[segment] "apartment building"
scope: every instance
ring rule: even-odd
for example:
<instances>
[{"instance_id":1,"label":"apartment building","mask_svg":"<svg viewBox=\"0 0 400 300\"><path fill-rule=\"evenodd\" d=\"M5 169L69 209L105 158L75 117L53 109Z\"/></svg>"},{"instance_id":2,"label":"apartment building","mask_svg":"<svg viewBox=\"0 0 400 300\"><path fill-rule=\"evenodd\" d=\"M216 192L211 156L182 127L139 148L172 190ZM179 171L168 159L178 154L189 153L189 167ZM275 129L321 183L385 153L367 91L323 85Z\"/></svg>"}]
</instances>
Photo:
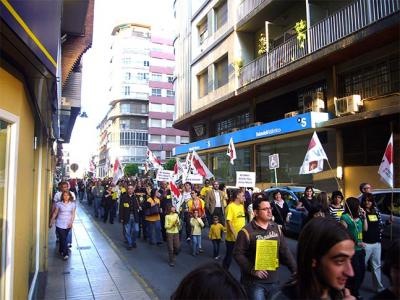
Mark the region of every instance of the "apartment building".
<instances>
[{"instance_id":1,"label":"apartment building","mask_svg":"<svg viewBox=\"0 0 400 300\"><path fill-rule=\"evenodd\" d=\"M240 1L220 0L198 1L188 4L184 1L176 0L173 7L180 32L174 44L177 58L176 85L177 116L173 127L189 131L190 144L175 148L175 154L182 157L192 150L197 150L219 181L235 184L235 171L256 171L256 181L259 188L274 185L274 171L269 169L269 155L279 153L280 167L277 171L278 183L283 184L312 184L323 190L331 191L338 188L336 178L348 196L358 194L358 183L367 181L378 187L385 187L376 174L391 133L394 132L395 154L395 174L399 174L399 114L400 110L399 49L399 18L400 2L396 0L379 1L369 0L328 1L312 0L290 1L268 0L246 0ZM316 131L329 159L330 167L326 166L323 172L306 175L298 175L313 131ZM238 156L234 166L230 165L226 155L226 148L232 136ZM399 186L398 175L394 185Z\"/></svg>"},{"instance_id":2,"label":"apartment building","mask_svg":"<svg viewBox=\"0 0 400 300\"><path fill-rule=\"evenodd\" d=\"M146 151L147 147L160 158L164 161L172 156L172 149L177 145L188 142L188 133L172 128L173 116L175 108L175 95L173 87L173 76L175 64L175 59L172 39L162 33L158 33L148 25L129 23L116 26L112 32L109 60L110 70L108 80L110 84L109 91L109 99L110 109L99 125L99 159L98 176L104 176L110 173L110 164L113 164L117 157L123 164L132 163L142 164L146 159Z\"/></svg>"}]
</instances>

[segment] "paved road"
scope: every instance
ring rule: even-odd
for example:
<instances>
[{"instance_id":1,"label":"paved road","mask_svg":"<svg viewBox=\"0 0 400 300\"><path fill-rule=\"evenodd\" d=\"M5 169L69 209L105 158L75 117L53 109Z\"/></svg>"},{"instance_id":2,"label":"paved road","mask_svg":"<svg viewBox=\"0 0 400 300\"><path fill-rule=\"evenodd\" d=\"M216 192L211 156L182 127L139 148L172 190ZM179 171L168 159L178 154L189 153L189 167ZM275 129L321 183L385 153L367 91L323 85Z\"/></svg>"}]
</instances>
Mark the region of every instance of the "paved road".
<instances>
[{"instance_id":1,"label":"paved road","mask_svg":"<svg viewBox=\"0 0 400 300\"><path fill-rule=\"evenodd\" d=\"M156 295L161 299L169 299L171 294L176 288L183 277L194 268L205 263L215 261L212 257L212 245L206 236L207 229L203 231L203 237L202 242L205 252L196 257L191 256L189 244L184 241L182 243L182 250L177 259L175 267L170 267L167 262L168 258L167 248L165 243L160 246L153 246L140 239L137 248L130 251L126 250L122 235L122 226L117 220L114 224L104 223L99 219L92 218L95 224L106 236L119 255L142 277L153 290ZM361 292L365 299L369 299L373 294L370 288L372 286L371 273L367 272ZM286 267L282 267L278 270L282 284L288 279L290 274ZM239 266L233 261L230 270L233 275L239 280L240 276ZM296 239L287 239L289 247L294 255L296 251L297 243ZM92 212L93 208L86 205L81 205L80 208ZM387 278L384 278L384 285L387 286L388 282ZM222 244L222 255L225 251L225 248Z\"/></svg>"}]
</instances>

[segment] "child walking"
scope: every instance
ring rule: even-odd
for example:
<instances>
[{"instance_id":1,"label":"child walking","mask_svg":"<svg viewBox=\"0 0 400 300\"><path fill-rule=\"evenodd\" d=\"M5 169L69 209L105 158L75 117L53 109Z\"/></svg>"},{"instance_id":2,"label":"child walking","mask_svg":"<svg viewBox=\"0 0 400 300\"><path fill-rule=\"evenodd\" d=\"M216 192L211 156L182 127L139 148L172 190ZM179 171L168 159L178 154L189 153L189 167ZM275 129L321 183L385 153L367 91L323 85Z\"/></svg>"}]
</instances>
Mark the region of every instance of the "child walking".
<instances>
[{"instance_id":1,"label":"child walking","mask_svg":"<svg viewBox=\"0 0 400 300\"><path fill-rule=\"evenodd\" d=\"M213 255L214 259L218 259L220 258L219 253L219 249L223 231L225 231L225 227L220 223L219 222L219 217L215 215L213 218L213 223L210 228L209 233L209 238L212 242L213 246Z\"/></svg>"},{"instance_id":2,"label":"child walking","mask_svg":"<svg viewBox=\"0 0 400 300\"><path fill-rule=\"evenodd\" d=\"M204 224L202 220L199 216L199 214L198 210L194 210L193 212L193 216L190 220L190 222L192 229L192 256L194 256L198 255L200 251L199 247L201 240L201 233L202 229L204 226Z\"/></svg>"},{"instance_id":3,"label":"child walking","mask_svg":"<svg viewBox=\"0 0 400 300\"><path fill-rule=\"evenodd\" d=\"M170 204L168 204L166 210L167 208L167 213L165 217L165 225L167 242L169 257L169 265L174 268L175 262L175 255L179 253L180 245L179 236L180 220L179 216L176 211L176 208Z\"/></svg>"}]
</instances>

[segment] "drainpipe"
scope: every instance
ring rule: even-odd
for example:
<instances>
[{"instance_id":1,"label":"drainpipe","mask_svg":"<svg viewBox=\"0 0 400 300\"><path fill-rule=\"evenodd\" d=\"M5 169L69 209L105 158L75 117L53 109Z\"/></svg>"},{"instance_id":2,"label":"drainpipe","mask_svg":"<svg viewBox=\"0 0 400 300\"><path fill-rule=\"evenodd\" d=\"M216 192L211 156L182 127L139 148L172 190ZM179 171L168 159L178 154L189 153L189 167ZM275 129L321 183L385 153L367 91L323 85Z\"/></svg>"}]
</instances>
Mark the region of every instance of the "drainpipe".
<instances>
[{"instance_id":1,"label":"drainpipe","mask_svg":"<svg viewBox=\"0 0 400 300\"><path fill-rule=\"evenodd\" d=\"M307 32L307 53L310 53L311 51L310 31L310 13L309 0L305 0L306 2L306 14Z\"/></svg>"}]
</instances>

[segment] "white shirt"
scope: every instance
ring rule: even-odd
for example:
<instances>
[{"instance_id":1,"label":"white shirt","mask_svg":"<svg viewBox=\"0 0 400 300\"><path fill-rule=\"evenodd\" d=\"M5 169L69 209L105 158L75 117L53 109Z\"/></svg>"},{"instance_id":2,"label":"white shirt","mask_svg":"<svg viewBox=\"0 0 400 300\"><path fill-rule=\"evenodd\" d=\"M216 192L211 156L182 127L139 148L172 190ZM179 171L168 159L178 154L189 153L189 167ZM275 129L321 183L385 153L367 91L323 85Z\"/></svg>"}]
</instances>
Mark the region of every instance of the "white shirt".
<instances>
[{"instance_id":1,"label":"white shirt","mask_svg":"<svg viewBox=\"0 0 400 300\"><path fill-rule=\"evenodd\" d=\"M213 190L214 192L216 203L215 207L221 207L221 202L219 190Z\"/></svg>"},{"instance_id":2,"label":"white shirt","mask_svg":"<svg viewBox=\"0 0 400 300\"><path fill-rule=\"evenodd\" d=\"M56 219L56 224L55 222L56 227L64 229L67 229L69 224L73 221L72 220L76 206L74 202L69 202L65 204L64 202L60 202L56 203L56 208L58 208L58 213Z\"/></svg>"}]
</instances>

